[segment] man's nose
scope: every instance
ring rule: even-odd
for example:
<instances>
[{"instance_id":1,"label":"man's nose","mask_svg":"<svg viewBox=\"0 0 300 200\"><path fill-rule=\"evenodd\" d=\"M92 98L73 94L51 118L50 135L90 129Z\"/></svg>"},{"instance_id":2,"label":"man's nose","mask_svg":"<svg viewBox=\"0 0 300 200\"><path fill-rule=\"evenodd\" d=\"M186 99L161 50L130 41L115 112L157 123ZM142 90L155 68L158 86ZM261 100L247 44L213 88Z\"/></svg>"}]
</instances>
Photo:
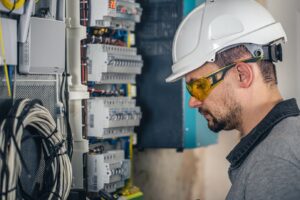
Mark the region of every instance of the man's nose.
<instances>
[{"instance_id":1,"label":"man's nose","mask_svg":"<svg viewBox=\"0 0 300 200\"><path fill-rule=\"evenodd\" d=\"M201 106L203 102L195 98L196 97L191 96L189 102L189 107L193 108L197 108Z\"/></svg>"}]
</instances>

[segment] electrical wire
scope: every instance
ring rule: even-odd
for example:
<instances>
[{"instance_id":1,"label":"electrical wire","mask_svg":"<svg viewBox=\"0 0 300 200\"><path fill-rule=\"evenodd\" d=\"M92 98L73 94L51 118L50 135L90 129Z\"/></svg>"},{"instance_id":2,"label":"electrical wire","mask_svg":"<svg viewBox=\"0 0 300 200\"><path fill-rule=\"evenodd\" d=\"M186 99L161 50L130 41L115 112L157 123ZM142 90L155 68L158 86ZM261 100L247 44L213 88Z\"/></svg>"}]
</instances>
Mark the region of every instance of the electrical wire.
<instances>
[{"instance_id":1,"label":"electrical wire","mask_svg":"<svg viewBox=\"0 0 300 200\"><path fill-rule=\"evenodd\" d=\"M62 79L60 87L59 98L60 100L63 104L65 109L64 110L64 120L66 125L67 137L67 147L68 153L70 160L72 159L73 151L73 139L71 127L69 121L69 107L68 100L69 102L68 91L68 80L67 80L69 75L66 71L66 68L65 71L62 75Z\"/></svg>"},{"instance_id":2,"label":"electrical wire","mask_svg":"<svg viewBox=\"0 0 300 200\"><path fill-rule=\"evenodd\" d=\"M8 96L11 97L11 89L9 77L8 72L8 67L6 61L5 49L4 45L3 34L2 23L2 19L0 16L0 41L2 57L3 57L4 69L5 77L7 86Z\"/></svg>"},{"instance_id":3,"label":"electrical wire","mask_svg":"<svg viewBox=\"0 0 300 200\"><path fill-rule=\"evenodd\" d=\"M127 47L130 48L131 46L131 40L130 31L128 31L127 34Z\"/></svg>"},{"instance_id":4,"label":"electrical wire","mask_svg":"<svg viewBox=\"0 0 300 200\"><path fill-rule=\"evenodd\" d=\"M19 9L19 8L23 7L23 6L25 2L25 0L19 0L15 2L12 3L10 0L0 0L0 1L3 5L3 6L9 10Z\"/></svg>"},{"instance_id":5,"label":"electrical wire","mask_svg":"<svg viewBox=\"0 0 300 200\"><path fill-rule=\"evenodd\" d=\"M21 153L21 146L24 129L29 128L36 130L33 136L41 138L42 153L45 158L45 172L43 177L44 181L42 190L38 192L38 199L45 199L49 200L58 198L63 200L67 199L69 193L71 188L72 176L72 168L70 160L66 152L67 152L62 134L57 129L56 123L47 109L41 105L40 101L25 99L16 101L5 119L0 126L0 157L1 155L0 170L1 174L0 185L1 199L6 200L16 200L16 191L17 185L20 186L22 198L27 199L36 199L25 193L22 189L22 185L20 185L20 179L22 166L28 174L29 173Z\"/></svg>"},{"instance_id":6,"label":"electrical wire","mask_svg":"<svg viewBox=\"0 0 300 200\"><path fill-rule=\"evenodd\" d=\"M70 76L68 72L67 62L67 58L65 61L65 69L63 74L62 77L63 78L61 83L60 92L60 100L63 104L65 109L64 110L64 119L66 124L67 138L67 145L68 153L70 160L72 160L73 150L73 138L72 131L69 118L69 91L68 76ZM67 49L65 49L65 52L67 56Z\"/></svg>"}]
</instances>

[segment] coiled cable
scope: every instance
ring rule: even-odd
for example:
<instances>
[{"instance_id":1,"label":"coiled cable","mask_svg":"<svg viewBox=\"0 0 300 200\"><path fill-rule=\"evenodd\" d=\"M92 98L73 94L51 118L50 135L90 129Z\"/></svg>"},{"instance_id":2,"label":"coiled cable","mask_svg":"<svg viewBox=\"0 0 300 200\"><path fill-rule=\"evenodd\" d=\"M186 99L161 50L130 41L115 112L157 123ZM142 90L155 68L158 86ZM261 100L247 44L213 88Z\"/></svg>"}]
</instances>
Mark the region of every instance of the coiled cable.
<instances>
[{"instance_id":1,"label":"coiled cable","mask_svg":"<svg viewBox=\"0 0 300 200\"><path fill-rule=\"evenodd\" d=\"M17 100L10 110L7 116L0 126L0 154L1 158L0 163L0 189L1 195L0 199L9 200L13 200L17 199L16 194L16 189L20 183L20 179L22 167L27 171L28 170L21 154L21 144L23 132L25 128L35 129L34 136L40 138L42 142L41 144L44 157L45 157L45 164L44 181L42 189L38 191L38 199L67 199L71 188L72 176L72 169L70 160L68 156L63 136L57 129L56 123L47 109L43 106L39 100L33 100L26 99L22 100ZM27 194L21 192L22 198L27 199L36 199Z\"/></svg>"}]
</instances>

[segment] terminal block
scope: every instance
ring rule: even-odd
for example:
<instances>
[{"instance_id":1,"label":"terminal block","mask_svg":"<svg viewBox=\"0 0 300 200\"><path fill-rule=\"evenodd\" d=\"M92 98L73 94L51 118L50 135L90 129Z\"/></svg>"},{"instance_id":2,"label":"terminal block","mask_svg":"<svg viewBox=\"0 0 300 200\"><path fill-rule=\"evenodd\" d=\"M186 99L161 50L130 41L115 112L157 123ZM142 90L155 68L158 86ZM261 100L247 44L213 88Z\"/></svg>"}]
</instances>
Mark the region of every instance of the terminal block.
<instances>
[{"instance_id":1,"label":"terminal block","mask_svg":"<svg viewBox=\"0 0 300 200\"><path fill-rule=\"evenodd\" d=\"M125 154L123 150L113 150L103 154L89 154L88 157L87 169L88 173L88 192L97 192L103 189L108 192L114 192L119 188L124 187L125 180L130 177L130 160L125 159L124 153Z\"/></svg>"},{"instance_id":2,"label":"terminal block","mask_svg":"<svg viewBox=\"0 0 300 200\"><path fill-rule=\"evenodd\" d=\"M121 28L125 28L133 31L135 27L135 23L140 22L142 12L142 8L141 8L139 3L136 3L132 0L101 0L103 1L95 0L89 0L89 26L108 27Z\"/></svg>"},{"instance_id":3,"label":"terminal block","mask_svg":"<svg viewBox=\"0 0 300 200\"><path fill-rule=\"evenodd\" d=\"M106 97L102 98L92 98L88 100L88 121L87 119L88 127L88 137L107 138L110 136L114 137L118 135L121 136L125 136L130 134L132 129L127 129L130 127L139 126L142 114L140 108L140 107L135 106L135 100L127 97Z\"/></svg>"},{"instance_id":4,"label":"terminal block","mask_svg":"<svg viewBox=\"0 0 300 200\"><path fill-rule=\"evenodd\" d=\"M88 81L91 81L104 83L110 81L110 83L123 82L134 82L135 78L134 76L129 77L128 75L119 75L121 76L116 75L114 76L109 74L115 73L118 74L141 74L143 63L142 57L139 54L138 56L136 48L121 47L117 46L100 44L87 44L87 50L86 57L87 55L88 75Z\"/></svg>"},{"instance_id":5,"label":"terminal block","mask_svg":"<svg viewBox=\"0 0 300 200\"><path fill-rule=\"evenodd\" d=\"M91 79L88 81L92 81L96 83L107 84L124 84L128 83L135 84L136 82L136 76L135 74L131 74L113 73L103 73L97 77L100 79L95 80Z\"/></svg>"}]
</instances>

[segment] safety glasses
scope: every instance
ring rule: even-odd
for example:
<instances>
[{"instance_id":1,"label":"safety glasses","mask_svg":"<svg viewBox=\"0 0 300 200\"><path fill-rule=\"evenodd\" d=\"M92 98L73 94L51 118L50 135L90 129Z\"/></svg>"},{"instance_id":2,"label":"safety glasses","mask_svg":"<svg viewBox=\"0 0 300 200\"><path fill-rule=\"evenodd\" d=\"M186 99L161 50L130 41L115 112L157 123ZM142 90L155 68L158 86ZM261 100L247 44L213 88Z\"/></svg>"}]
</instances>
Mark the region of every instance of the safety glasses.
<instances>
[{"instance_id":1,"label":"safety glasses","mask_svg":"<svg viewBox=\"0 0 300 200\"><path fill-rule=\"evenodd\" d=\"M206 98L207 98L210 93L224 78L227 72L237 64L242 62L247 63L256 62L262 59L262 57L254 57L252 58L238 61L228 65L216 71L205 77L202 77L196 80L186 83L186 87L191 96L192 96L201 101L202 101Z\"/></svg>"}]
</instances>

